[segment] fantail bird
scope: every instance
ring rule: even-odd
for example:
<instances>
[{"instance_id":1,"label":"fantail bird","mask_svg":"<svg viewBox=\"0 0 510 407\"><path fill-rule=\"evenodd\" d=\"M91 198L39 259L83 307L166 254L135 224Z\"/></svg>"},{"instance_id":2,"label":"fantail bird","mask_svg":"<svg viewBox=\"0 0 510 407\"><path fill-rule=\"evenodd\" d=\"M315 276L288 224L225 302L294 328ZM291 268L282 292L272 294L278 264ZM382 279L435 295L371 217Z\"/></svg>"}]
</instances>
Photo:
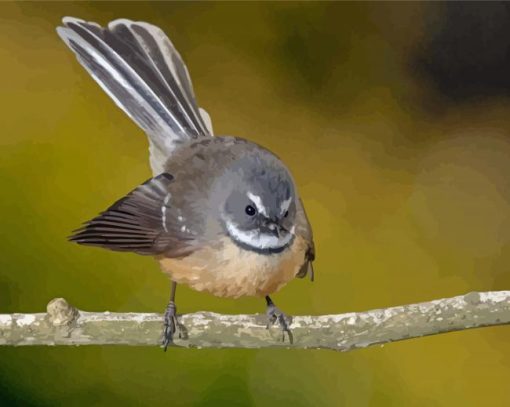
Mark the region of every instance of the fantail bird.
<instances>
[{"instance_id":1,"label":"fantail bird","mask_svg":"<svg viewBox=\"0 0 510 407\"><path fill-rule=\"evenodd\" d=\"M313 276L312 264L315 254L311 228L290 172L279 158L268 150L252 142L236 137L214 137L209 114L197 105L187 68L176 49L161 29L147 23L120 19L110 22L107 27L66 16L57 31L83 66L114 101L148 135L151 167L154 177L142 184L74 232L70 240L76 243L154 256L172 282L170 301L166 309L163 345L166 349L178 329L176 316L175 293L177 283L187 284L194 289L223 297L264 296L267 304L268 326L276 322L291 337L288 317L275 306L269 296L295 277Z\"/></svg>"}]
</instances>

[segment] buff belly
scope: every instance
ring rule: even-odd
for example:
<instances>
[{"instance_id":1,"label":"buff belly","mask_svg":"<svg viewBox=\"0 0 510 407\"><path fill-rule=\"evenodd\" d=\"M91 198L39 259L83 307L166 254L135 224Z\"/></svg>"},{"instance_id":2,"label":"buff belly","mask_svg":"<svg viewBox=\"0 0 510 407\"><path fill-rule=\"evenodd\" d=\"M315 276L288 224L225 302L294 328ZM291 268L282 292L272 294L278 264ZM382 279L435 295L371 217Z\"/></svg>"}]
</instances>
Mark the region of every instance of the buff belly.
<instances>
[{"instance_id":1,"label":"buff belly","mask_svg":"<svg viewBox=\"0 0 510 407\"><path fill-rule=\"evenodd\" d=\"M198 291L205 291L219 297L264 296L270 294L278 290L295 277L305 260L305 254L307 246L303 238L296 236L290 247L280 253L268 254L261 254L240 248L228 238L224 238L214 247L202 249L182 258L158 258L162 270L169 275L172 280L181 284L185 284Z\"/></svg>"}]
</instances>

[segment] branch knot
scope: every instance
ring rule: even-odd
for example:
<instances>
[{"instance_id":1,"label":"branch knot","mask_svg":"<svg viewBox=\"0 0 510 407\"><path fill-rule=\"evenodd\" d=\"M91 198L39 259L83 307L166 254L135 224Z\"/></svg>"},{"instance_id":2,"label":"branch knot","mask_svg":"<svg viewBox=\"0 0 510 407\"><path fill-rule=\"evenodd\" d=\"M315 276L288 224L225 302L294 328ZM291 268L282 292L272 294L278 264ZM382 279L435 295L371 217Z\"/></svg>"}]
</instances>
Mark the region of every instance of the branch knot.
<instances>
[{"instance_id":1,"label":"branch knot","mask_svg":"<svg viewBox=\"0 0 510 407\"><path fill-rule=\"evenodd\" d=\"M49 322L54 326L64 326L69 325L77 319L79 315L79 311L71 305L63 298L55 298L48 303L47 308L47 314Z\"/></svg>"}]
</instances>

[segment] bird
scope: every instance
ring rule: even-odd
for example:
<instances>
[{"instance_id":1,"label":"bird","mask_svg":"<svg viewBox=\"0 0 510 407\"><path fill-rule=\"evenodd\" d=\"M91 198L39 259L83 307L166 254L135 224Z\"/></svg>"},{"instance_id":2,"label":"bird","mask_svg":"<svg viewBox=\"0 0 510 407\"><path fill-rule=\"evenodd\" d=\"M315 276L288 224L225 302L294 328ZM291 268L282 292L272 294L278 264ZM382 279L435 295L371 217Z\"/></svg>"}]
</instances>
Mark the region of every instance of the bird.
<instances>
[{"instance_id":1,"label":"bird","mask_svg":"<svg viewBox=\"0 0 510 407\"><path fill-rule=\"evenodd\" d=\"M73 232L68 239L74 243L154 257L170 281L170 299L165 309L161 346L166 350L180 332L175 302L176 288L179 283L219 297L236 298L243 296L264 297L266 304L267 328L278 324L284 342L286 333L292 344L291 317L277 308L270 296L296 277L302 278L308 275L314 280L313 264L315 253L312 229L292 175L280 158L269 150L244 138L228 136L215 136L209 114L198 106L187 66L169 38L159 27L146 22L117 19L104 26L73 17L64 17L56 30L59 36L75 55L78 61L109 96L147 135L149 147L149 159L153 177L141 184Z\"/></svg>"}]
</instances>

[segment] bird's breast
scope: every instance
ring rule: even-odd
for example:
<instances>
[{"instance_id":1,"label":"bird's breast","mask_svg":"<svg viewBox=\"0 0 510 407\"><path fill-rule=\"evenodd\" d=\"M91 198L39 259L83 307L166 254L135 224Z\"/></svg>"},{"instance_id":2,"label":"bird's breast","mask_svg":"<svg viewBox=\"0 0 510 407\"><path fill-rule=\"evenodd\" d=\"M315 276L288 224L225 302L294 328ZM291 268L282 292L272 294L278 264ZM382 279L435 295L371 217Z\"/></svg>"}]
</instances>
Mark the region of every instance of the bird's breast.
<instances>
[{"instance_id":1,"label":"bird's breast","mask_svg":"<svg viewBox=\"0 0 510 407\"><path fill-rule=\"evenodd\" d=\"M296 236L291 245L281 253L263 254L240 248L227 237L222 238L212 246L202 248L185 257L177 258L158 257L161 268L174 281L181 284L185 284L198 291L206 291L220 297L265 296L278 290L295 277L305 261L305 255L307 248L307 243L302 237Z\"/></svg>"}]
</instances>

